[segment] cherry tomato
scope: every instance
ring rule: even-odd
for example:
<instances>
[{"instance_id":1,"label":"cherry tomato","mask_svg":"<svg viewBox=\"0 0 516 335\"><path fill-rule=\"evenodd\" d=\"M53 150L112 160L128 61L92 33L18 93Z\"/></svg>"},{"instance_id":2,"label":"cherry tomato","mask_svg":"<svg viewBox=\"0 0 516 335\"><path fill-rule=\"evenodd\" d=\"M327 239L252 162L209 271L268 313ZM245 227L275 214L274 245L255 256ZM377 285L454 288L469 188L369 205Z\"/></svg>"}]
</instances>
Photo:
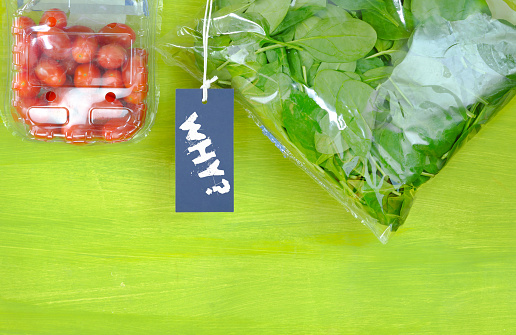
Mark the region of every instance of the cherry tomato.
<instances>
[{"instance_id":1,"label":"cherry tomato","mask_svg":"<svg viewBox=\"0 0 516 335\"><path fill-rule=\"evenodd\" d=\"M148 77L146 65L145 61L142 57L137 55L133 55L130 60L126 63L122 69L122 72L125 86L128 88L133 87L133 89L141 91L146 89L147 81Z\"/></svg>"},{"instance_id":2,"label":"cherry tomato","mask_svg":"<svg viewBox=\"0 0 516 335\"><path fill-rule=\"evenodd\" d=\"M38 61L41 55L41 52L37 44L37 40L34 36L28 35L23 40L15 45L13 49L13 61L15 66L28 71L34 68Z\"/></svg>"},{"instance_id":3,"label":"cherry tomato","mask_svg":"<svg viewBox=\"0 0 516 335\"><path fill-rule=\"evenodd\" d=\"M35 22L30 18L25 16L19 16L14 19L14 21L13 28L14 26L13 34L17 34L21 33L31 27L35 26Z\"/></svg>"},{"instance_id":4,"label":"cherry tomato","mask_svg":"<svg viewBox=\"0 0 516 335\"><path fill-rule=\"evenodd\" d=\"M40 21L40 25L46 25L50 27L60 28L61 29L67 26L67 19L66 14L62 11L56 8L45 11Z\"/></svg>"},{"instance_id":5,"label":"cherry tomato","mask_svg":"<svg viewBox=\"0 0 516 335\"><path fill-rule=\"evenodd\" d=\"M76 87L99 87L102 82L101 73L99 69L94 64L88 63L90 64L82 64L77 66L75 73L74 79L74 83Z\"/></svg>"},{"instance_id":6,"label":"cherry tomato","mask_svg":"<svg viewBox=\"0 0 516 335\"><path fill-rule=\"evenodd\" d=\"M13 88L16 92L20 98L27 98L36 97L40 91L41 85L39 80L34 73L25 71L22 70L16 74L15 78L13 82Z\"/></svg>"},{"instance_id":7,"label":"cherry tomato","mask_svg":"<svg viewBox=\"0 0 516 335\"><path fill-rule=\"evenodd\" d=\"M139 92L133 92L129 95L124 98L124 99L127 103L136 104L134 105L142 104L144 101L147 95L147 91L143 91Z\"/></svg>"},{"instance_id":8,"label":"cherry tomato","mask_svg":"<svg viewBox=\"0 0 516 335\"><path fill-rule=\"evenodd\" d=\"M85 36L78 36L73 44L72 49L72 55L74 60L78 63L88 63L92 61L97 52L98 46L97 38L93 35L87 35Z\"/></svg>"},{"instance_id":9,"label":"cherry tomato","mask_svg":"<svg viewBox=\"0 0 516 335\"><path fill-rule=\"evenodd\" d=\"M72 76L75 74L75 70L78 65L72 57L71 57L60 61L60 64L65 68L67 76Z\"/></svg>"},{"instance_id":10,"label":"cherry tomato","mask_svg":"<svg viewBox=\"0 0 516 335\"><path fill-rule=\"evenodd\" d=\"M137 37L133 29L127 25L119 23L111 23L103 27L99 32L99 40L102 45L116 43L127 49L131 47Z\"/></svg>"},{"instance_id":11,"label":"cherry tomato","mask_svg":"<svg viewBox=\"0 0 516 335\"><path fill-rule=\"evenodd\" d=\"M66 81L66 69L59 63L55 60L50 58L42 58L38 64L35 69L36 76L40 79L40 81L52 87L59 87L64 85Z\"/></svg>"},{"instance_id":12,"label":"cherry tomato","mask_svg":"<svg viewBox=\"0 0 516 335\"><path fill-rule=\"evenodd\" d=\"M90 35L95 33L94 30L88 27L79 25L74 25L76 26L67 27L63 28L63 32L64 30L68 35L72 43L74 42L77 37Z\"/></svg>"},{"instance_id":13,"label":"cherry tomato","mask_svg":"<svg viewBox=\"0 0 516 335\"><path fill-rule=\"evenodd\" d=\"M128 58L126 49L117 44L109 44L100 48L97 57L97 61L99 65L106 69L116 69L121 67L124 65Z\"/></svg>"},{"instance_id":14,"label":"cherry tomato","mask_svg":"<svg viewBox=\"0 0 516 335\"><path fill-rule=\"evenodd\" d=\"M37 36L38 40L38 44L44 55L48 57L53 58L59 60L65 59L69 57L71 52L71 43L69 38L67 34L62 30L58 28L51 28L53 27L38 32Z\"/></svg>"},{"instance_id":15,"label":"cherry tomato","mask_svg":"<svg viewBox=\"0 0 516 335\"><path fill-rule=\"evenodd\" d=\"M120 88L124 88L124 83L121 72L117 70L107 70L102 77L102 87Z\"/></svg>"}]
</instances>

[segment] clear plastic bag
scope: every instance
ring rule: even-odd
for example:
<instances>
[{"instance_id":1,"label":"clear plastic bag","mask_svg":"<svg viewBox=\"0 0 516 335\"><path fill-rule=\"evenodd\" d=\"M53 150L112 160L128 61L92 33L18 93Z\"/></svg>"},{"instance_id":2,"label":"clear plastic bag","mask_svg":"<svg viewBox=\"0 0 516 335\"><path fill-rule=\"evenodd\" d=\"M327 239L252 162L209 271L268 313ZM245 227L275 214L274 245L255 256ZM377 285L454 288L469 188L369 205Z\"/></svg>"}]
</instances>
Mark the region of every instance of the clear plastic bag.
<instances>
[{"instance_id":1,"label":"clear plastic bag","mask_svg":"<svg viewBox=\"0 0 516 335\"><path fill-rule=\"evenodd\" d=\"M122 142L145 137L153 124L157 108L159 93L155 80L156 66L154 53L155 39L160 27L159 13L160 5L158 0L113 0L108 2L97 0L7 0L6 4L10 25L4 28L12 56L8 57L9 79L12 89L6 92L5 105L1 112L4 123L16 134L28 139L47 141L62 141L73 144Z\"/></svg>"},{"instance_id":2,"label":"clear plastic bag","mask_svg":"<svg viewBox=\"0 0 516 335\"><path fill-rule=\"evenodd\" d=\"M516 35L514 5L510 0L466 0L455 1L442 0L215 0L209 43L208 77L218 76L217 86L235 88L241 102L280 149L295 161L322 186L368 226L383 243L406 221L418 188L438 174L457 150L515 95L516 79ZM195 24L166 35L158 45L158 50L169 64L180 65L197 78L203 77L202 17ZM493 17L493 12L504 16L502 21Z\"/></svg>"}]
</instances>

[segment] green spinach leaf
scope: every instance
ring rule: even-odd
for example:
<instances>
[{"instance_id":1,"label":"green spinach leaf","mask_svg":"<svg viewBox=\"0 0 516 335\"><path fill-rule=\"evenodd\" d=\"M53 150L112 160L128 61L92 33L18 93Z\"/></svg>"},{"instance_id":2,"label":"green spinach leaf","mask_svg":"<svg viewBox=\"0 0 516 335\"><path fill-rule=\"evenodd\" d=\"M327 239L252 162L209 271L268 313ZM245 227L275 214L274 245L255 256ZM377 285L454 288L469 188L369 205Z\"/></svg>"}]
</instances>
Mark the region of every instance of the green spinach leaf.
<instances>
[{"instance_id":1,"label":"green spinach leaf","mask_svg":"<svg viewBox=\"0 0 516 335\"><path fill-rule=\"evenodd\" d=\"M246 13L257 13L263 16L267 21L269 25L271 31L273 31L279 26L286 16L290 6L290 0L257 0L249 6Z\"/></svg>"},{"instance_id":2,"label":"green spinach leaf","mask_svg":"<svg viewBox=\"0 0 516 335\"><path fill-rule=\"evenodd\" d=\"M405 39L409 38L414 28L412 13L401 6L396 7L394 2L390 1L386 1L386 9L389 14L388 17L376 10L365 10L362 14L362 19L370 24L376 31L379 38L393 40Z\"/></svg>"},{"instance_id":3,"label":"green spinach leaf","mask_svg":"<svg viewBox=\"0 0 516 335\"><path fill-rule=\"evenodd\" d=\"M336 5L344 9L357 11L358 10L369 10L376 11L388 20L392 22L393 25L398 25L398 21L394 18L388 10L386 4L389 0L383 1L385 0L332 0Z\"/></svg>"},{"instance_id":4,"label":"green spinach leaf","mask_svg":"<svg viewBox=\"0 0 516 335\"><path fill-rule=\"evenodd\" d=\"M324 6L318 5L308 5L301 7L294 10L289 10L285 18L274 31L271 35L274 36L282 33L286 30L311 17L316 13L325 8Z\"/></svg>"},{"instance_id":5,"label":"green spinach leaf","mask_svg":"<svg viewBox=\"0 0 516 335\"><path fill-rule=\"evenodd\" d=\"M315 133L321 133L321 131L318 120L323 113L322 109L307 95L298 91L292 93L290 96L291 103L285 105L283 112L283 124L291 140L305 155L307 159L313 163L316 163L321 154L317 151L314 136Z\"/></svg>"},{"instance_id":6,"label":"green spinach leaf","mask_svg":"<svg viewBox=\"0 0 516 335\"><path fill-rule=\"evenodd\" d=\"M412 12L416 20L422 22L433 16L438 16L450 21L462 20L473 14L480 13L484 13L488 15L491 15L490 9L485 0L452 0L454 1L446 0L412 0L411 9L412 7Z\"/></svg>"},{"instance_id":7,"label":"green spinach leaf","mask_svg":"<svg viewBox=\"0 0 516 335\"><path fill-rule=\"evenodd\" d=\"M376 33L372 27L363 21L355 19L351 19L341 22L329 19L324 19L320 21L311 29L307 33L303 38L291 42L292 45L299 46L312 54L314 58L324 62L352 62L366 55L374 46L376 42ZM346 45L346 48L338 47Z\"/></svg>"}]
</instances>

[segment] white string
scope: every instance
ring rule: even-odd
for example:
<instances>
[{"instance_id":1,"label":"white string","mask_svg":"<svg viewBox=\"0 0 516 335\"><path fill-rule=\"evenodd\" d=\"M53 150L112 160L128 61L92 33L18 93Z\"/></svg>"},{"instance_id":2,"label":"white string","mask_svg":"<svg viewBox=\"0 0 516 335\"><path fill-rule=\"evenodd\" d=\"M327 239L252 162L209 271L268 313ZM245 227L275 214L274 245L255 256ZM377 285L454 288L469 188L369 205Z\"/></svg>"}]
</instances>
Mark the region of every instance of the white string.
<instances>
[{"instance_id":1,"label":"white string","mask_svg":"<svg viewBox=\"0 0 516 335\"><path fill-rule=\"evenodd\" d=\"M208 95L208 89L210 89L211 85L218 80L218 77L216 76L209 80L207 79L208 57L208 51L209 33L211 24L212 16L213 0L207 0L205 15L203 26L203 37L204 59L204 69L203 84L200 89L203 89L203 97L202 101L207 103Z\"/></svg>"}]
</instances>

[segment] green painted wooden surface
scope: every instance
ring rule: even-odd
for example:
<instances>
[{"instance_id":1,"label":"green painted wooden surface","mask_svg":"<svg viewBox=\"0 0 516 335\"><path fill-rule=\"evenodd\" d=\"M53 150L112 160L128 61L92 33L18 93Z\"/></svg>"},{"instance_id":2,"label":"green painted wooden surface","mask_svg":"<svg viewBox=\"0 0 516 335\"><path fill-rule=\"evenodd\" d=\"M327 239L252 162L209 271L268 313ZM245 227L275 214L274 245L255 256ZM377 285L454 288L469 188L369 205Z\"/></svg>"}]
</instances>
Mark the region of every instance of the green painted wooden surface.
<instances>
[{"instance_id":1,"label":"green painted wooden surface","mask_svg":"<svg viewBox=\"0 0 516 335\"><path fill-rule=\"evenodd\" d=\"M421 191L406 225L386 247L273 146L240 108L236 112L236 214L174 214L174 160L173 141L174 89L200 86L180 69L160 66L162 97L157 121L149 138L134 145L79 147L56 144L22 142L0 127L0 334L344 334L349 333L424 334L516 333L516 201L516 103L504 111L456 156L452 163ZM165 32L199 11L202 0L165 1Z\"/></svg>"}]
</instances>

